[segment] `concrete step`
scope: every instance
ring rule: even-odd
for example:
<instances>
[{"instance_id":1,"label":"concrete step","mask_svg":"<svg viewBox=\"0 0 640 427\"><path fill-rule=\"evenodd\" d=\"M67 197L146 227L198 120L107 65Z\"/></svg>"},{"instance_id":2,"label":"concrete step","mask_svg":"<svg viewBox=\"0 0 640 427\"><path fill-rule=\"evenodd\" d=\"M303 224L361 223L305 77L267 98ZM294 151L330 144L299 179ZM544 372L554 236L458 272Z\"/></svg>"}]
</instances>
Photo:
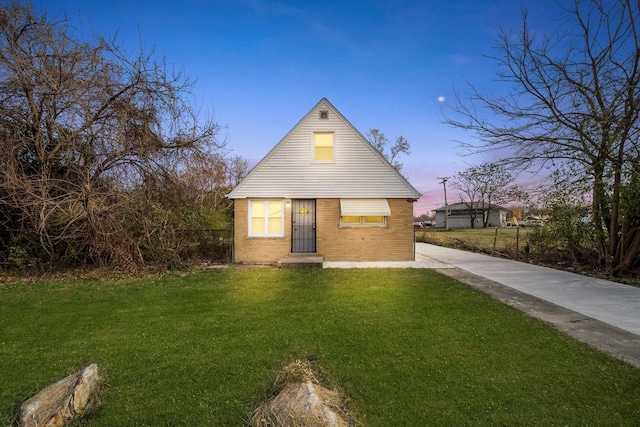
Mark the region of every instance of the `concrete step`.
<instances>
[{"instance_id":1,"label":"concrete step","mask_svg":"<svg viewBox=\"0 0 640 427\"><path fill-rule=\"evenodd\" d=\"M324 262L323 256L319 255L316 253L292 253L287 256L281 259L277 263L278 267L299 268L322 267Z\"/></svg>"}]
</instances>

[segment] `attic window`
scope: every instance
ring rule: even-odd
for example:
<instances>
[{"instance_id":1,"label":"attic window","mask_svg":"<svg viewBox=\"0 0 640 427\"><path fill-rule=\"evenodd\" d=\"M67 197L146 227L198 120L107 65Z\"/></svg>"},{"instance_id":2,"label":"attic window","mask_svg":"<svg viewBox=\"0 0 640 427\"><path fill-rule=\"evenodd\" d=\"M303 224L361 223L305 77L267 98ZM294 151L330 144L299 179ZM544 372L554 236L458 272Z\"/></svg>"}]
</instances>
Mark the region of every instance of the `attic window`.
<instances>
[{"instance_id":1,"label":"attic window","mask_svg":"<svg viewBox=\"0 0 640 427\"><path fill-rule=\"evenodd\" d=\"M333 132L315 132L314 135L314 150L313 157L314 161L334 161L334 136Z\"/></svg>"},{"instance_id":2,"label":"attic window","mask_svg":"<svg viewBox=\"0 0 640 427\"><path fill-rule=\"evenodd\" d=\"M319 118L322 119L328 119L329 117L329 112L326 110L323 110L319 111Z\"/></svg>"}]
</instances>

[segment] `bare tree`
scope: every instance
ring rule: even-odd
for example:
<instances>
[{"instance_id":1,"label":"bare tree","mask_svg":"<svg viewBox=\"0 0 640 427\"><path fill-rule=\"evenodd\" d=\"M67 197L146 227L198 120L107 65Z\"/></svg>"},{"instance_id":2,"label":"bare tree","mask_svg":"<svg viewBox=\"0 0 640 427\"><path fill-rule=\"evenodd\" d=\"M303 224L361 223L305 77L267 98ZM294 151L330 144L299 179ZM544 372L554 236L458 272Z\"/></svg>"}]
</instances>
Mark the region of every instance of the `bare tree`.
<instances>
[{"instance_id":1,"label":"bare tree","mask_svg":"<svg viewBox=\"0 0 640 427\"><path fill-rule=\"evenodd\" d=\"M403 165L396 160L400 154L410 155L410 143L402 136L396 137L395 144L388 148L389 140L379 129L370 129L367 135L367 139L374 147L378 151L393 165L396 170L401 171Z\"/></svg>"},{"instance_id":2,"label":"bare tree","mask_svg":"<svg viewBox=\"0 0 640 427\"><path fill-rule=\"evenodd\" d=\"M209 209L216 211L227 211L231 209L232 203L226 196L248 172L248 161L239 156L226 158L218 154L196 152L190 154L184 167L179 172L178 177L182 185L182 192L189 194L191 199L201 204L206 200Z\"/></svg>"},{"instance_id":3,"label":"bare tree","mask_svg":"<svg viewBox=\"0 0 640 427\"><path fill-rule=\"evenodd\" d=\"M510 155L501 164L524 168L539 167L559 168L572 173L565 176L565 180L580 183L587 176L590 190L594 225L602 264L615 274L640 266L640 217L633 205L629 204L630 195L638 192L640 151L638 146L640 102L640 3L632 0L578 0L562 10L566 14L557 32L548 36L539 36L530 29L525 11L521 31L515 35L503 33L498 40L496 61L500 68L497 76L512 87L506 96L494 96L482 94L472 87L466 101L459 96L455 111L461 119L446 118L446 122L453 126L475 132L480 141L478 145L465 145L474 152L506 150Z\"/></svg>"},{"instance_id":4,"label":"bare tree","mask_svg":"<svg viewBox=\"0 0 640 427\"><path fill-rule=\"evenodd\" d=\"M127 191L151 177L162 175L162 170L172 165L180 152L187 150L215 150L221 148L216 138L219 128L213 121L199 122L193 109L184 101L191 83L180 74L175 75L168 73L166 64L153 62L152 55L140 54L132 59L117 47L114 40L98 39L88 42L77 40L65 19L55 20L37 14L32 6L14 1L0 6L0 210L0 218L10 232L6 238L13 241L19 236L29 236L30 244L38 247L48 260L77 259L105 264L115 262L142 262L143 258L134 238L123 232L128 210Z\"/></svg>"},{"instance_id":5,"label":"bare tree","mask_svg":"<svg viewBox=\"0 0 640 427\"><path fill-rule=\"evenodd\" d=\"M228 183L231 189L238 185L241 180L248 174L249 170L249 165L248 161L240 156L232 156L227 162L228 179Z\"/></svg>"},{"instance_id":6,"label":"bare tree","mask_svg":"<svg viewBox=\"0 0 640 427\"><path fill-rule=\"evenodd\" d=\"M499 206L510 202L526 200L527 195L514 181L514 176L503 166L492 163L484 163L478 166L473 166L466 170L455 174L452 180L451 187L458 190L461 203L465 204L470 212L471 226L475 229L475 223L478 213L482 214L483 229L489 226L489 214Z\"/></svg>"},{"instance_id":7,"label":"bare tree","mask_svg":"<svg viewBox=\"0 0 640 427\"><path fill-rule=\"evenodd\" d=\"M471 224L471 228L475 228L478 215L481 210L479 201L482 199L479 189L480 189L476 176L475 171L471 169L466 170L461 172L457 172L453 177L450 184L451 188L458 190L458 195L460 202L464 204L468 210Z\"/></svg>"}]
</instances>

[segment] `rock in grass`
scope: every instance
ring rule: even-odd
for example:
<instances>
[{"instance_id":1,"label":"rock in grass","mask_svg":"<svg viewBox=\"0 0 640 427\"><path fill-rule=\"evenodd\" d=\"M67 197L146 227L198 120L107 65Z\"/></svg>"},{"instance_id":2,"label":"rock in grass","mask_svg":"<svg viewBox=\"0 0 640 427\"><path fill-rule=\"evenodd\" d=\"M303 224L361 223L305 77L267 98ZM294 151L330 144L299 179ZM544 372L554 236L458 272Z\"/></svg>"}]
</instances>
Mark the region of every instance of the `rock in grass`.
<instances>
[{"instance_id":1,"label":"rock in grass","mask_svg":"<svg viewBox=\"0 0 640 427\"><path fill-rule=\"evenodd\" d=\"M300 383L293 382L286 385L281 391L268 405L268 411L272 418L278 421L278 425L287 426L330 427L347 427L348 423L342 418L339 397L336 393L312 382Z\"/></svg>"},{"instance_id":2,"label":"rock in grass","mask_svg":"<svg viewBox=\"0 0 640 427\"><path fill-rule=\"evenodd\" d=\"M58 427L81 415L91 401L100 383L100 378L97 364L92 365L49 386L22 404L19 416L19 425L23 427Z\"/></svg>"},{"instance_id":3,"label":"rock in grass","mask_svg":"<svg viewBox=\"0 0 640 427\"><path fill-rule=\"evenodd\" d=\"M319 385L314 373L309 364L305 362L297 360L285 367L286 379L284 384L277 394L262 404L254 411L251 425L258 427L282 426L324 427L347 427L351 425L347 420L346 413L342 405L339 393Z\"/></svg>"}]
</instances>

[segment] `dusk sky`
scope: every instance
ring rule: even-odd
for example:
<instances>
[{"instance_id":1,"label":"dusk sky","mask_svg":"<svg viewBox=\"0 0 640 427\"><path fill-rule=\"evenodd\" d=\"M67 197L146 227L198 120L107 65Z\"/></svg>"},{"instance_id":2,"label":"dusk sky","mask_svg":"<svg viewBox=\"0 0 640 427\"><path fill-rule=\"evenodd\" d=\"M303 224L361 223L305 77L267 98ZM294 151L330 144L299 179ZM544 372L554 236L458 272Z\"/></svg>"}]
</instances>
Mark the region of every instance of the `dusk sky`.
<instances>
[{"instance_id":1,"label":"dusk sky","mask_svg":"<svg viewBox=\"0 0 640 427\"><path fill-rule=\"evenodd\" d=\"M224 127L231 154L245 157L253 167L324 96L365 136L370 128L378 128L393 142L396 136L403 135L411 143L411 155L400 159L404 165L403 172L423 196L415 205L415 215L428 212L444 204L443 188L438 177L448 176L489 159L480 156L460 157L456 140L472 141L473 136L442 124L443 115L450 115L447 104L453 102L454 91L465 92L468 80L484 93L504 91L508 86L497 81L495 62L486 56L492 55L500 29L516 32L521 26L521 9L527 7L531 26L540 33L553 29L562 13L553 0L348 1L188 0L177 1L73 0L45 0L32 2L52 18L65 16L84 30L93 29L103 36L117 35L121 45L133 55L141 48L152 50L196 81L194 104Z\"/></svg>"}]
</instances>

